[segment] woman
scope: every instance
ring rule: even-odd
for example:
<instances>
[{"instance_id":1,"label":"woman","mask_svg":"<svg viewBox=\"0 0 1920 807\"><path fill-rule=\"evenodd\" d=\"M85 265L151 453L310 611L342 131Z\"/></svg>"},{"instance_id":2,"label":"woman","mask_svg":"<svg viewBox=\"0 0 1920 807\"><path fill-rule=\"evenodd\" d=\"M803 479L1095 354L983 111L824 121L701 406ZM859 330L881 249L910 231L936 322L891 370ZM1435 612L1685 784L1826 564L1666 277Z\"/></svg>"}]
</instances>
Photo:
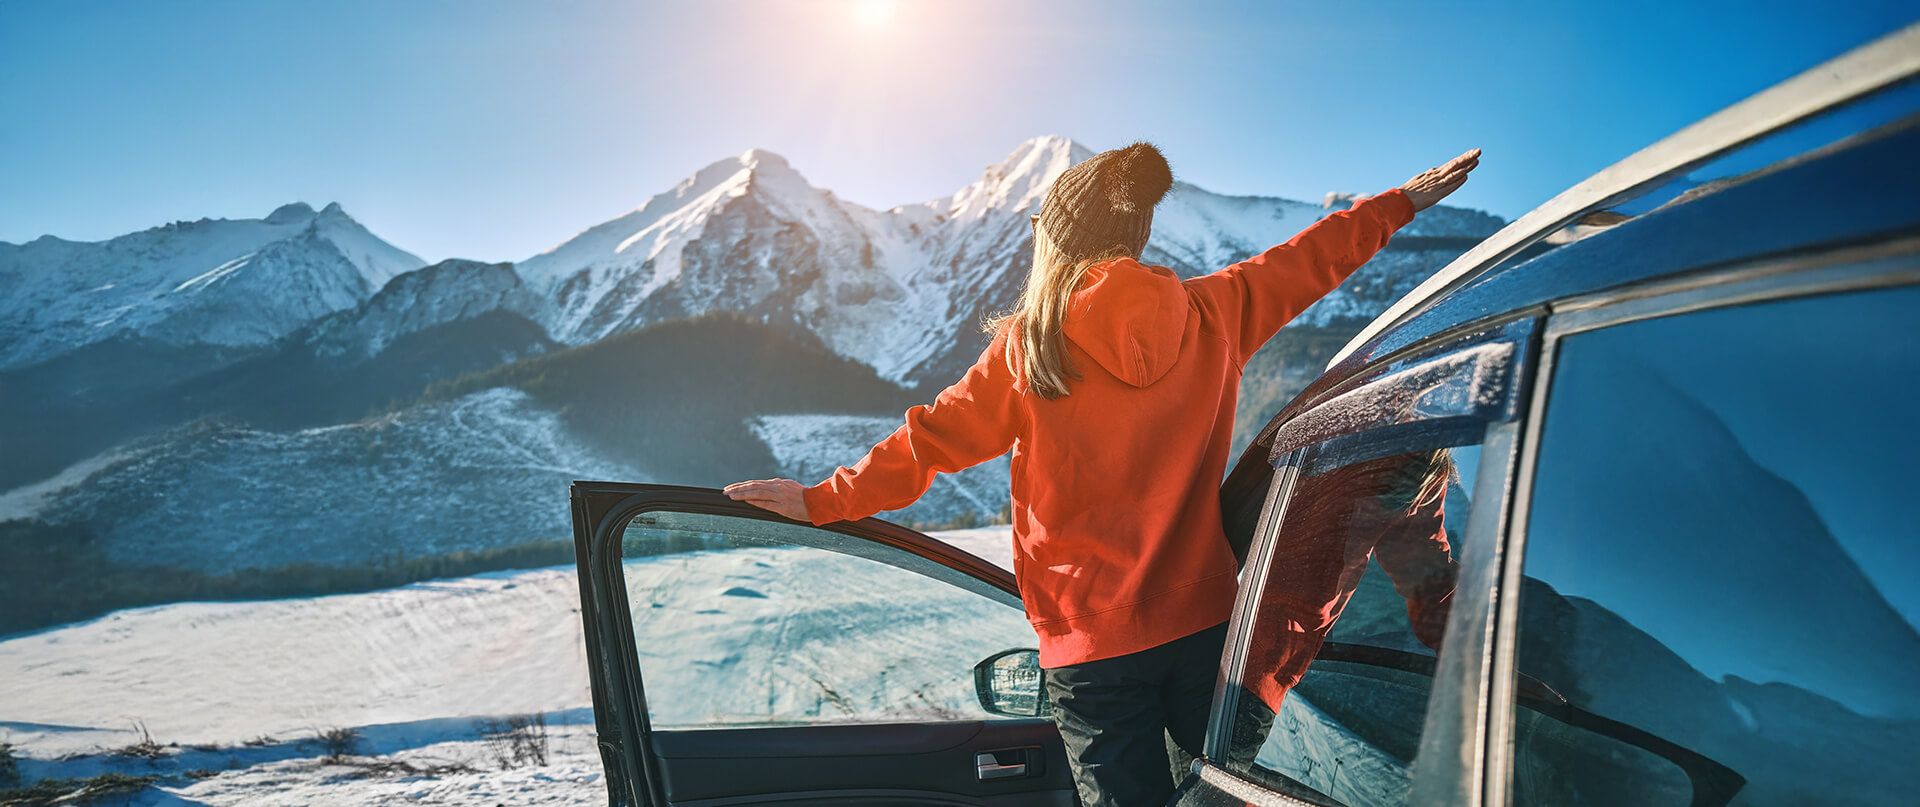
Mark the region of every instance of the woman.
<instances>
[{"instance_id":1,"label":"woman","mask_svg":"<svg viewBox=\"0 0 1920 807\"><path fill-rule=\"evenodd\" d=\"M905 423L857 463L808 488L784 478L735 483L726 494L794 519L823 524L908 506L925 492L936 474L961 470L1010 451L1015 572L1082 800L1087 806L1161 804L1173 790L1163 732L1190 754L1199 754L1236 580L1236 561L1224 535L1216 488L1226 469L1239 379L1246 361L1281 327L1382 249L1395 231L1460 186L1479 161L1477 149L1315 224L1285 244L1212 274L1184 281L1167 268L1140 263L1156 206L1173 185L1169 166L1154 145L1137 143L1096 155L1061 174L1034 218L1034 265L1016 309L990 323L991 343L963 378L926 405L908 410Z\"/></svg>"}]
</instances>

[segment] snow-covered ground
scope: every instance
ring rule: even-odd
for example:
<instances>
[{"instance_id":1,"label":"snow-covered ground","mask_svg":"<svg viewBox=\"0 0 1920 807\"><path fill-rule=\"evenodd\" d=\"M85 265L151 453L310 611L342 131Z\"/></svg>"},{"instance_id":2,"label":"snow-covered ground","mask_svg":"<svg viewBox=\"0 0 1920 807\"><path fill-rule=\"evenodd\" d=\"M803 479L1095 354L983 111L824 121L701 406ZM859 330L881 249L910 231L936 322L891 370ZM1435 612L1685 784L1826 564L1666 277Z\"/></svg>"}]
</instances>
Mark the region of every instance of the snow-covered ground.
<instances>
[{"instance_id":1,"label":"snow-covered ground","mask_svg":"<svg viewBox=\"0 0 1920 807\"><path fill-rule=\"evenodd\" d=\"M108 770L163 777L133 803L278 804L353 803L600 803L606 796L595 751L575 572L568 566L426 582L378 592L256 602L182 603L119 611L100 618L0 640L0 741L13 743L28 780L91 776ZM1033 640L1019 611L889 568L850 587L845 556L790 546L635 557L626 565L650 692L680 694L656 719L664 723L875 719L899 715L894 705L909 699L926 713L975 710L969 674L979 655ZM545 766L503 768L479 736L478 720L542 713L550 725L550 760ZM1008 527L941 532L940 538L1006 567L1012 560ZM899 642L966 619L979 639L901 654ZM355 728L362 738L349 760L329 763L315 734L333 728ZM156 760L112 754L141 740L142 729L164 748Z\"/></svg>"}]
</instances>

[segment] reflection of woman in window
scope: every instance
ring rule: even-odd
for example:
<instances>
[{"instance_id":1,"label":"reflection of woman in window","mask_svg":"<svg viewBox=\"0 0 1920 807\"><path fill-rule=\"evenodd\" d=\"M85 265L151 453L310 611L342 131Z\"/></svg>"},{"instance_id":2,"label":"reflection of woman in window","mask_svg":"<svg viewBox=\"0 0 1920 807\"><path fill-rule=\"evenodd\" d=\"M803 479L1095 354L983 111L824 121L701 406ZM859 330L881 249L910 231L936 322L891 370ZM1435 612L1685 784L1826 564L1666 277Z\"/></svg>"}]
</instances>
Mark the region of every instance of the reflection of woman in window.
<instances>
[{"instance_id":1,"label":"reflection of woman in window","mask_svg":"<svg viewBox=\"0 0 1920 807\"><path fill-rule=\"evenodd\" d=\"M1236 720L1235 757L1249 759L1264 741L1267 726L1289 692L1299 682L1356 591L1372 557L1377 560L1404 601L1412 631L1420 642L1438 651L1457 578L1457 567L1445 528L1445 497L1458 476L1449 451L1441 450L1361 462L1301 478L1274 544L1267 583L1262 591L1241 684L1256 697L1241 697L1243 714Z\"/></svg>"}]
</instances>

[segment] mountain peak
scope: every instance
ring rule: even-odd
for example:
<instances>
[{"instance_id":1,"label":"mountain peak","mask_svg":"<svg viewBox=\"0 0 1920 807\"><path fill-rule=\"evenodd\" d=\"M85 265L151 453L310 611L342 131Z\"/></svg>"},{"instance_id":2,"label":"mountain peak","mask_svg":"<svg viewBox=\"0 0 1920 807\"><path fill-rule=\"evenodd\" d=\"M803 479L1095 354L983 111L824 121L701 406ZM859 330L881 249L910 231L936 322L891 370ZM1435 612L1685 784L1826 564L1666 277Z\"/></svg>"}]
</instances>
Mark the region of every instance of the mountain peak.
<instances>
[{"instance_id":1,"label":"mountain peak","mask_svg":"<svg viewBox=\"0 0 1920 807\"><path fill-rule=\"evenodd\" d=\"M758 167L762 166L784 168L791 168L785 158L768 150L756 147L748 149L737 158L741 165L749 167Z\"/></svg>"},{"instance_id":2,"label":"mountain peak","mask_svg":"<svg viewBox=\"0 0 1920 807\"><path fill-rule=\"evenodd\" d=\"M327 215L344 216L346 215L341 205L337 201L329 202L320 212L321 215Z\"/></svg>"},{"instance_id":3,"label":"mountain peak","mask_svg":"<svg viewBox=\"0 0 1920 807\"><path fill-rule=\"evenodd\" d=\"M1009 160L1025 154L1037 154L1049 156L1065 156L1070 163L1076 163L1092 156L1095 152L1089 147L1064 135L1048 134L1027 139L1018 145L1010 156Z\"/></svg>"},{"instance_id":4,"label":"mountain peak","mask_svg":"<svg viewBox=\"0 0 1920 807\"><path fill-rule=\"evenodd\" d=\"M271 224L286 224L298 222L316 216L314 209L309 205L303 202L294 202L278 207L264 219Z\"/></svg>"},{"instance_id":5,"label":"mountain peak","mask_svg":"<svg viewBox=\"0 0 1920 807\"><path fill-rule=\"evenodd\" d=\"M1072 165L1093 155L1091 149L1066 137L1058 135L1044 135L1022 141L1003 160L986 168L980 178L946 199L934 201L931 206L952 218L977 218L992 209L1036 209L1054 179Z\"/></svg>"}]
</instances>

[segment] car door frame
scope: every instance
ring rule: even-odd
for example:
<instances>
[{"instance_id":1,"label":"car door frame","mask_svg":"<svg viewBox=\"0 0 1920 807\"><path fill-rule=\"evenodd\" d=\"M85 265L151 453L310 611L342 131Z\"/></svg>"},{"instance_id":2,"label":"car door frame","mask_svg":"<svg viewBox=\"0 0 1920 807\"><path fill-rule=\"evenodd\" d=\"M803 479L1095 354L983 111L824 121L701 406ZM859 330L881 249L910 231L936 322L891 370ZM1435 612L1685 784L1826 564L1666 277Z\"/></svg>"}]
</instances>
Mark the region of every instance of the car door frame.
<instances>
[{"instance_id":1,"label":"car door frame","mask_svg":"<svg viewBox=\"0 0 1920 807\"><path fill-rule=\"evenodd\" d=\"M586 639L597 739L611 803L663 807L668 805L659 764L649 739L652 734L622 566L621 542L625 527L636 515L656 511L725 516L791 524L796 522L757 507L730 499L714 489L670 485L601 481L575 481L570 490L577 563L581 585L583 633ZM845 535L904 551L979 580L1018 598L1014 575L1010 571L913 530L876 518L807 527Z\"/></svg>"}]
</instances>

